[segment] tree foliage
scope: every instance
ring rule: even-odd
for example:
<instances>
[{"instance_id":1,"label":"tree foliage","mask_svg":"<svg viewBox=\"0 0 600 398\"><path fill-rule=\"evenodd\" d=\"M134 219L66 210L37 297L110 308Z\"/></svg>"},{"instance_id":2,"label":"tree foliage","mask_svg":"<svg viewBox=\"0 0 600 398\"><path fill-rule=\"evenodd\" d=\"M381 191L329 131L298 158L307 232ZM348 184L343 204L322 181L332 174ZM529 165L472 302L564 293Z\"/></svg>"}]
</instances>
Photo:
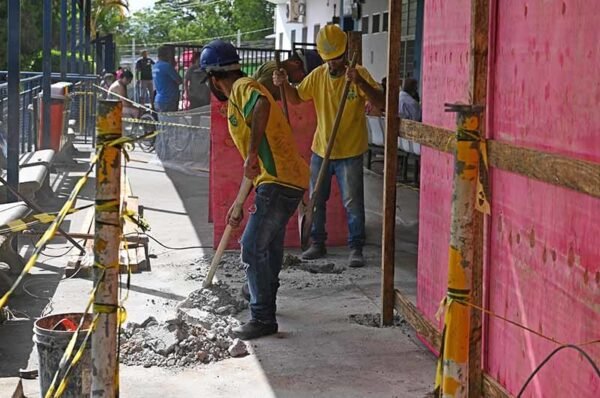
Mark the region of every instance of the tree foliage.
<instances>
[{"instance_id":1,"label":"tree foliage","mask_svg":"<svg viewBox=\"0 0 600 398\"><path fill-rule=\"evenodd\" d=\"M122 45L131 43L134 38L139 45L153 46L162 43L183 42L201 44L216 37L235 39L238 30L242 32L261 31L242 35L242 40L254 40L261 39L272 32L274 5L264 0L224 0L220 1L210 0L159 0L152 9L147 9L136 12L125 21L119 32L117 43Z\"/></svg>"}]
</instances>

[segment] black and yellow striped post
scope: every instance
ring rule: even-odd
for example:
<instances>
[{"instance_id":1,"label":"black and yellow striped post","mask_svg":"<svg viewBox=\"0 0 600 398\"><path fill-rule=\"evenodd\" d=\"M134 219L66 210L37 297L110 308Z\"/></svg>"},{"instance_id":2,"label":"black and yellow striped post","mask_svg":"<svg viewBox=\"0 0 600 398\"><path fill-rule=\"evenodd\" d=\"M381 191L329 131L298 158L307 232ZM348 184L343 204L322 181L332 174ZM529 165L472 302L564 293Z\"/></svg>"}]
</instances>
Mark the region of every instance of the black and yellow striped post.
<instances>
[{"instance_id":1,"label":"black and yellow striped post","mask_svg":"<svg viewBox=\"0 0 600 398\"><path fill-rule=\"evenodd\" d=\"M457 112L457 145L455 161L448 271L448 284L447 295L444 300L445 316L443 338L436 378L436 396L447 398L468 398L469 374L468 361L469 355L470 308L461 302L469 301L471 292L471 280L474 251L474 229L473 216L476 209L477 187L479 175L481 133L480 128L482 106L446 104L446 112Z\"/></svg>"},{"instance_id":2,"label":"black and yellow striped post","mask_svg":"<svg viewBox=\"0 0 600 398\"><path fill-rule=\"evenodd\" d=\"M120 203L121 151L117 146L110 146L105 144L122 136L122 103L117 100L99 100L97 108L96 130L98 158L96 170L95 228L94 251L94 282L97 287L93 307L94 316L98 316L98 323L92 335L92 363L93 367L91 392L93 397L112 398L118 396L117 332L118 328L118 295L119 249L122 230L119 203ZM114 205L105 206L110 203Z\"/></svg>"}]
</instances>

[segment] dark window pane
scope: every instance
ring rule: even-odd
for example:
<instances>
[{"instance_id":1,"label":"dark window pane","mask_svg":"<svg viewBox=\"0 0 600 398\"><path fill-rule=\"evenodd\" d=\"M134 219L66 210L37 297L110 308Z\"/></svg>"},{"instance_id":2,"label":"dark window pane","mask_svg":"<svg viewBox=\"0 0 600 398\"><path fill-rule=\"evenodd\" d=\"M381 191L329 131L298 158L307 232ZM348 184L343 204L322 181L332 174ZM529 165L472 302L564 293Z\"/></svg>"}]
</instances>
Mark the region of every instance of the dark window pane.
<instances>
[{"instance_id":1,"label":"dark window pane","mask_svg":"<svg viewBox=\"0 0 600 398\"><path fill-rule=\"evenodd\" d=\"M314 27L314 31L313 42L316 43L316 39L319 31L320 29L320 24L315 24Z\"/></svg>"},{"instance_id":2,"label":"dark window pane","mask_svg":"<svg viewBox=\"0 0 600 398\"><path fill-rule=\"evenodd\" d=\"M368 34L369 32L369 18L368 16L364 16L362 19L362 33L364 34Z\"/></svg>"},{"instance_id":3,"label":"dark window pane","mask_svg":"<svg viewBox=\"0 0 600 398\"><path fill-rule=\"evenodd\" d=\"M380 19L381 15L379 14L374 14L372 17L372 33L378 33L380 30Z\"/></svg>"},{"instance_id":4,"label":"dark window pane","mask_svg":"<svg viewBox=\"0 0 600 398\"><path fill-rule=\"evenodd\" d=\"M388 30L388 24L389 14L390 13L386 12L383 14L382 31L383 32L387 32Z\"/></svg>"}]
</instances>

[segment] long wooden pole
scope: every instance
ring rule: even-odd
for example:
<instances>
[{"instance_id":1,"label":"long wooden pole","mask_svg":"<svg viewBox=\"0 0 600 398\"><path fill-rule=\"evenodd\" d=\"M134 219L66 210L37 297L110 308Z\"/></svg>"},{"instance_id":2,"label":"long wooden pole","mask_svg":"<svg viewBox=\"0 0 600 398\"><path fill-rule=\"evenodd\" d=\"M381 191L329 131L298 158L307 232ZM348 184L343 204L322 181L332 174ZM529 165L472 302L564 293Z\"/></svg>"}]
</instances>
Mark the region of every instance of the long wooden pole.
<instances>
[{"instance_id":1,"label":"long wooden pole","mask_svg":"<svg viewBox=\"0 0 600 398\"><path fill-rule=\"evenodd\" d=\"M400 83L400 65L402 4L402 0L389 0L388 41L388 52L386 104L386 125L384 155L383 227L382 234L382 315L381 319L382 325L391 325L393 321L394 299L395 234L397 158L398 154L397 145L397 138L401 122L398 110Z\"/></svg>"},{"instance_id":2,"label":"long wooden pole","mask_svg":"<svg viewBox=\"0 0 600 398\"><path fill-rule=\"evenodd\" d=\"M436 389L440 397L451 398L467 398L469 389L469 371L468 367L470 340L470 319L471 309L460 301L469 301L471 296L471 285L475 247L473 216L476 211L475 207L480 156L479 147L480 143L481 107L466 105L449 105L446 111L457 112L457 146L455 163L448 270L448 286L447 290L445 322L441 355L439 359L436 380Z\"/></svg>"},{"instance_id":3,"label":"long wooden pole","mask_svg":"<svg viewBox=\"0 0 600 398\"><path fill-rule=\"evenodd\" d=\"M119 254L120 239L122 234L120 211L121 152L119 148L107 146L101 150L96 169L96 202L94 253L95 262L94 269L94 283L99 285L94 301L94 315L99 314L98 324L92 335L92 397L113 398L118 395L117 373L118 369L117 356L117 329ZM122 133L122 103L117 100L100 100L98 104L96 125L98 149L108 141L121 137ZM102 211L97 210L99 205L105 205L111 202L116 204L112 206L103 206Z\"/></svg>"},{"instance_id":4,"label":"long wooden pole","mask_svg":"<svg viewBox=\"0 0 600 398\"><path fill-rule=\"evenodd\" d=\"M488 55L489 29L489 0L471 0L471 37L470 44L471 50L469 95L471 99L471 104L487 105ZM478 398L482 396L483 380L482 345L483 341L483 314L475 308L471 308L469 351L469 398ZM473 251L474 249L471 288L471 302L481 308L483 302L484 280L484 247L487 241L484 226L484 214L476 210L473 214ZM480 127L481 135L485 136L484 127L486 123L482 122ZM480 172L485 172L484 168L480 166ZM484 180L489 181L488 174Z\"/></svg>"}]
</instances>

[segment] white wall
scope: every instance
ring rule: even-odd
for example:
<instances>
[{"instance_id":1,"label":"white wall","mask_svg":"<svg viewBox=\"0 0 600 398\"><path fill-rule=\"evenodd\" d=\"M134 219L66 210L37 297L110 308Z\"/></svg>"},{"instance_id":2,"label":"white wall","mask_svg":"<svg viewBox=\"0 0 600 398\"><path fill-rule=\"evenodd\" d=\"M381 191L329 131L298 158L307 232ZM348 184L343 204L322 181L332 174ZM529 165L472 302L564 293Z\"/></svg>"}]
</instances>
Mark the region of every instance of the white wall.
<instances>
[{"instance_id":1,"label":"white wall","mask_svg":"<svg viewBox=\"0 0 600 398\"><path fill-rule=\"evenodd\" d=\"M386 76L387 58L387 44L388 36L387 32L381 32L383 25L383 13L387 11L388 4L388 0L369 0L362 4L361 17L361 21L358 30L362 29L362 17L369 16L369 33L363 35L363 64L369 71L376 81L380 82L382 78ZM373 14L379 14L380 24L380 33L372 33L373 21Z\"/></svg>"}]
</instances>

